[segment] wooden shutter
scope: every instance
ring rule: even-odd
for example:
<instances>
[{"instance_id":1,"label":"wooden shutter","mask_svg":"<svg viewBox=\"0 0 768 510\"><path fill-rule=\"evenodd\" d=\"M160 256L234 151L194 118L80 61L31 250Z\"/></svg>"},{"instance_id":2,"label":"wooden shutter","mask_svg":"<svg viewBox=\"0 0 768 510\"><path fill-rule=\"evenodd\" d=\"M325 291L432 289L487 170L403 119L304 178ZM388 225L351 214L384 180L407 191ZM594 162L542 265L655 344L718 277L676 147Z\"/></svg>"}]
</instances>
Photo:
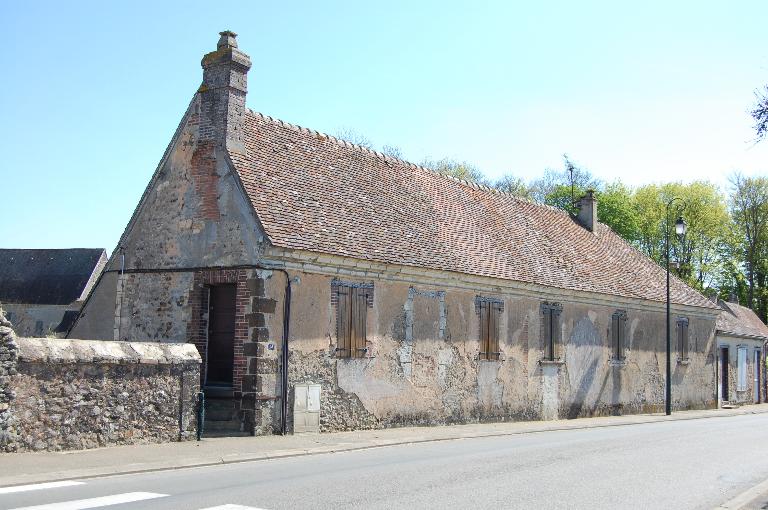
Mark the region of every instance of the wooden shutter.
<instances>
[{"instance_id":1,"label":"wooden shutter","mask_svg":"<svg viewBox=\"0 0 768 510\"><path fill-rule=\"evenodd\" d=\"M681 358L687 361L688 357L688 321L681 321Z\"/></svg>"},{"instance_id":2,"label":"wooden shutter","mask_svg":"<svg viewBox=\"0 0 768 510\"><path fill-rule=\"evenodd\" d=\"M368 296L366 290L356 287L351 289L351 335L350 347L352 358L365 357L367 350L367 337L366 333L367 327L367 300Z\"/></svg>"},{"instance_id":3,"label":"wooden shutter","mask_svg":"<svg viewBox=\"0 0 768 510\"><path fill-rule=\"evenodd\" d=\"M619 329L620 319L617 313L612 316L611 335L611 342L613 353L613 357L616 359L620 359L621 355L620 352L620 338Z\"/></svg>"},{"instance_id":4,"label":"wooden shutter","mask_svg":"<svg viewBox=\"0 0 768 510\"><path fill-rule=\"evenodd\" d=\"M488 343L488 359L495 360L500 360L500 355L499 338L500 320L502 309L502 303L494 302L489 304L489 323L488 328L489 332Z\"/></svg>"},{"instance_id":5,"label":"wooden shutter","mask_svg":"<svg viewBox=\"0 0 768 510\"><path fill-rule=\"evenodd\" d=\"M337 341L336 354L340 357L349 357L352 355L351 348L351 307L352 303L351 288L346 286L337 286Z\"/></svg>"},{"instance_id":6,"label":"wooden shutter","mask_svg":"<svg viewBox=\"0 0 768 510\"><path fill-rule=\"evenodd\" d=\"M619 359L625 359L625 354L627 339L627 316L623 314L619 316L618 323L618 353Z\"/></svg>"},{"instance_id":7,"label":"wooden shutter","mask_svg":"<svg viewBox=\"0 0 768 510\"><path fill-rule=\"evenodd\" d=\"M479 335L480 346L479 359L491 359L489 345L490 341L489 320L490 313L489 306L490 303L486 301L479 301L478 304L480 311L480 316L479 320L480 324L480 337Z\"/></svg>"},{"instance_id":8,"label":"wooden shutter","mask_svg":"<svg viewBox=\"0 0 768 510\"><path fill-rule=\"evenodd\" d=\"M554 352L552 338L553 331L552 328L552 310L549 308L542 308L542 336L544 344L544 358L547 360L554 360Z\"/></svg>"},{"instance_id":9,"label":"wooden shutter","mask_svg":"<svg viewBox=\"0 0 768 510\"><path fill-rule=\"evenodd\" d=\"M552 341L552 360L559 360L561 357L561 338L560 315L560 309L552 309L551 312Z\"/></svg>"}]
</instances>

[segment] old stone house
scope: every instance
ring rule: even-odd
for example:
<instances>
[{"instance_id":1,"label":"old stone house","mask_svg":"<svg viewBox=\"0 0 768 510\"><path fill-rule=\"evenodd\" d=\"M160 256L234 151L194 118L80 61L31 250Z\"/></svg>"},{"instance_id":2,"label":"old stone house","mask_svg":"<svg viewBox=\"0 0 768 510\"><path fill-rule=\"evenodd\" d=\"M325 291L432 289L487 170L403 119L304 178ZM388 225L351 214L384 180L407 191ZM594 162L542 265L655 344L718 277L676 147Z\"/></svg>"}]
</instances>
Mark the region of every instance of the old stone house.
<instances>
[{"instance_id":1,"label":"old stone house","mask_svg":"<svg viewBox=\"0 0 768 510\"><path fill-rule=\"evenodd\" d=\"M195 343L203 359L202 381L207 395L218 402L217 420L231 420L238 430L257 434L296 430L341 430L419 424L563 418L663 410L664 399L665 325L665 272L597 220L595 196L584 196L577 216L457 179L250 110L245 106L250 58L238 49L234 33L223 31L216 50L202 57L203 79L108 264L69 336L79 338ZM716 305L675 278L672 293L676 347L672 356L674 409L716 407L715 324L720 310Z\"/></svg>"},{"instance_id":2,"label":"old stone house","mask_svg":"<svg viewBox=\"0 0 768 510\"><path fill-rule=\"evenodd\" d=\"M84 300L97 280L107 261L105 249L0 249L0 302L18 334L24 336L64 335L77 316Z\"/></svg>"},{"instance_id":3,"label":"old stone house","mask_svg":"<svg viewBox=\"0 0 768 510\"><path fill-rule=\"evenodd\" d=\"M734 404L744 404L759 403L765 400L766 383L765 366L765 348L768 341L768 328L752 310L737 303L720 301L721 312L716 322L718 401L720 406L728 406Z\"/></svg>"}]
</instances>

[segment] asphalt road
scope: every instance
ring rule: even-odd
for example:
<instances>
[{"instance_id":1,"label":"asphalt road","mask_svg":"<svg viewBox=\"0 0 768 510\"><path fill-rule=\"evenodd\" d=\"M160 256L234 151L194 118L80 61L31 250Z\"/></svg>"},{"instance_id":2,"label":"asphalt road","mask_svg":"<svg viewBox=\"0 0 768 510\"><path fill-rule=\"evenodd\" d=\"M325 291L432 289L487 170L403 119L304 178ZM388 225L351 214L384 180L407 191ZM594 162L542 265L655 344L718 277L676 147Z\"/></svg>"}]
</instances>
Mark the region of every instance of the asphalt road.
<instances>
[{"instance_id":1,"label":"asphalt road","mask_svg":"<svg viewBox=\"0 0 768 510\"><path fill-rule=\"evenodd\" d=\"M37 508L48 510L69 510L89 508L132 509L222 509L369 508L590 508L714 508L768 478L768 414L657 423L426 443L348 452L84 480L75 485L54 487L36 486L17 492L0 492L0 509Z\"/></svg>"}]
</instances>

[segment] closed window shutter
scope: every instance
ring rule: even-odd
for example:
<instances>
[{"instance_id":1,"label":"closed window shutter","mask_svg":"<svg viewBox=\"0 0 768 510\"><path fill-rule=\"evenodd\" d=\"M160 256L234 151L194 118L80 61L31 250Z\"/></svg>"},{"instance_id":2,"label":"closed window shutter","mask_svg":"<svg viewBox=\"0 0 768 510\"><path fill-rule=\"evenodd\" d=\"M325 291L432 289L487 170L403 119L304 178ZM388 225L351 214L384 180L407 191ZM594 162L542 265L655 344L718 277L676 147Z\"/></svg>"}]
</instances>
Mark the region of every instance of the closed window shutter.
<instances>
[{"instance_id":1,"label":"closed window shutter","mask_svg":"<svg viewBox=\"0 0 768 510\"><path fill-rule=\"evenodd\" d=\"M627 319L626 315L619 316L618 329L619 339L618 337L619 345L619 355L620 359L625 359L625 354L627 338Z\"/></svg>"},{"instance_id":2,"label":"closed window shutter","mask_svg":"<svg viewBox=\"0 0 768 510\"><path fill-rule=\"evenodd\" d=\"M491 359L489 344L490 342L489 319L490 312L489 307L489 303L486 301L479 301L480 315L480 348L479 359Z\"/></svg>"},{"instance_id":3,"label":"closed window shutter","mask_svg":"<svg viewBox=\"0 0 768 510\"><path fill-rule=\"evenodd\" d=\"M611 342L614 356L615 360L620 358L620 345L619 322L620 320L618 315L612 315L611 335L612 337Z\"/></svg>"},{"instance_id":4,"label":"closed window shutter","mask_svg":"<svg viewBox=\"0 0 768 510\"><path fill-rule=\"evenodd\" d=\"M339 286L337 290L337 355L340 357L349 357L352 355L351 348L351 307L352 301L350 293L351 289L348 287Z\"/></svg>"},{"instance_id":5,"label":"closed window shutter","mask_svg":"<svg viewBox=\"0 0 768 510\"><path fill-rule=\"evenodd\" d=\"M560 311L555 309L551 311L552 317L551 322L552 326L553 360L557 360L561 359L561 338L560 315Z\"/></svg>"},{"instance_id":6,"label":"closed window shutter","mask_svg":"<svg viewBox=\"0 0 768 510\"><path fill-rule=\"evenodd\" d=\"M745 391L747 388L747 349L743 347L738 347L737 354L737 391Z\"/></svg>"},{"instance_id":7,"label":"closed window shutter","mask_svg":"<svg viewBox=\"0 0 768 510\"><path fill-rule=\"evenodd\" d=\"M367 338L366 334L367 324L367 294L364 289L356 288L352 288L352 300L351 314L352 318L351 337L351 357L364 357L367 349Z\"/></svg>"},{"instance_id":8,"label":"closed window shutter","mask_svg":"<svg viewBox=\"0 0 768 510\"><path fill-rule=\"evenodd\" d=\"M488 359L498 360L500 356L499 339L499 326L502 307L502 303L490 303L489 329L488 352Z\"/></svg>"},{"instance_id":9,"label":"closed window shutter","mask_svg":"<svg viewBox=\"0 0 768 510\"><path fill-rule=\"evenodd\" d=\"M552 339L552 310L547 308L543 309L542 323L543 321L542 328L544 344L544 356L546 360L554 360L554 355Z\"/></svg>"},{"instance_id":10,"label":"closed window shutter","mask_svg":"<svg viewBox=\"0 0 768 510\"><path fill-rule=\"evenodd\" d=\"M684 321L682 324L681 333L682 359L688 359L688 343L689 345L688 338L688 322Z\"/></svg>"}]
</instances>

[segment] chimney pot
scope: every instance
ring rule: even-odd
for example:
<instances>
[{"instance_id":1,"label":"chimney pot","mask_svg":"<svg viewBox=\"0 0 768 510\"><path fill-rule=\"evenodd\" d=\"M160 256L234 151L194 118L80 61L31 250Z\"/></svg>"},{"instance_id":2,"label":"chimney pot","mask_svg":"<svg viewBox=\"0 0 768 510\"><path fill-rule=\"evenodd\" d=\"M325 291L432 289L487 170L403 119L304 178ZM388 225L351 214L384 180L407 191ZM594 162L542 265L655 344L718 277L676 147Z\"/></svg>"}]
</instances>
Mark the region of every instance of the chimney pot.
<instances>
[{"instance_id":1,"label":"chimney pot","mask_svg":"<svg viewBox=\"0 0 768 510\"><path fill-rule=\"evenodd\" d=\"M219 33L220 37L221 36L217 44L217 49L234 48L238 47L236 39L237 34L228 30Z\"/></svg>"}]
</instances>

